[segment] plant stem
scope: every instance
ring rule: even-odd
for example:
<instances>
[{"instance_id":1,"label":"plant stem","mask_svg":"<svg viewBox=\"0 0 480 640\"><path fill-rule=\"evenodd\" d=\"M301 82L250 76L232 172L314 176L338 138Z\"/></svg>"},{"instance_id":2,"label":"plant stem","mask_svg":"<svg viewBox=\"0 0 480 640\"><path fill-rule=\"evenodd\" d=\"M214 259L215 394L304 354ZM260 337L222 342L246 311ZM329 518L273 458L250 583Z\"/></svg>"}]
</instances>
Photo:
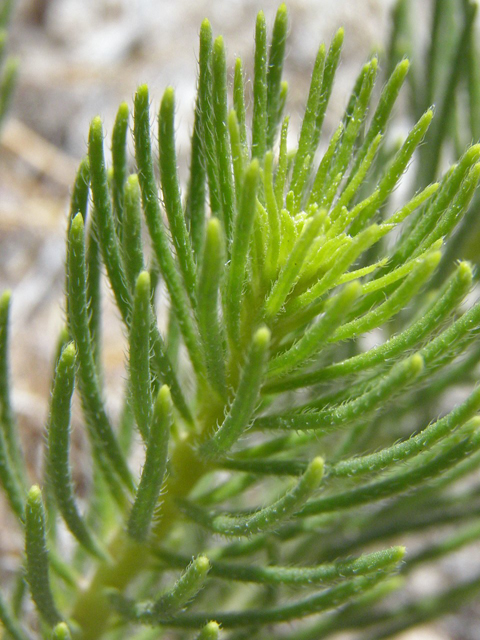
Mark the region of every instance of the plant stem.
<instances>
[{"instance_id":1,"label":"plant stem","mask_svg":"<svg viewBox=\"0 0 480 640\"><path fill-rule=\"evenodd\" d=\"M101 564L86 589L81 592L73 608L71 616L80 627L82 640L97 640L108 630L111 609L106 592L106 588L114 588L121 591L147 566L150 556L148 545L140 545L127 537L123 523L108 548L113 562ZM172 453L171 464L172 471L167 480L164 494L165 498L161 510L161 517L154 528L153 535L156 544L163 540L168 533L172 523L179 522L176 504L177 499L186 497L201 476L208 470L208 466L197 454L197 450L199 435L190 433L188 437L177 443Z\"/></svg>"}]
</instances>

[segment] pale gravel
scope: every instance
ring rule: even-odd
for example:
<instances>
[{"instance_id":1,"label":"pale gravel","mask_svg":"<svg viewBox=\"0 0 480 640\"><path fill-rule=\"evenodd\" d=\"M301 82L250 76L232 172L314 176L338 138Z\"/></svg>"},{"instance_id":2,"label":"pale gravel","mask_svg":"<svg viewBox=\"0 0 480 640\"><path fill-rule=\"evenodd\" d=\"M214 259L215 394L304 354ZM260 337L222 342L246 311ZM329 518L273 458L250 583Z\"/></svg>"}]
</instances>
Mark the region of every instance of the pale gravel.
<instances>
[{"instance_id":1,"label":"pale gravel","mask_svg":"<svg viewBox=\"0 0 480 640\"><path fill-rule=\"evenodd\" d=\"M100 113L110 131L118 104L125 99L130 105L137 84L148 82L152 99L152 118L165 87L172 84L176 90L178 139L182 173L185 177L195 86L199 25L205 16L211 20L215 35L222 34L226 42L230 69L237 54L243 57L249 78L251 74L255 15L262 8L271 26L278 1L199 0L195 2L158 0L20 0L13 28L13 50L21 57L21 73L12 115L77 162L85 152L88 125L92 116ZM64 252L63 238L69 181L32 168L23 158L8 152L0 157L0 290L8 286L14 290L13 367L15 386L14 402L18 412L33 482L40 476L41 459L38 453L47 409L50 369L56 334L61 326ZM289 108L294 130L301 117L315 52L320 42L328 42L339 25L346 27L345 47L326 126L329 131L335 124L360 66L372 51L383 49L389 30L388 15L394 0L290 0L289 6L290 28L286 77L290 84ZM107 304L105 322L105 357L109 398L116 398L123 381L124 348L122 331L112 304ZM21 548L15 525L0 501L0 574L7 577L15 565ZM480 639L480 630L457 618L449 621L450 634L430 627L399 636L397 640L445 640L449 638ZM75 454L76 477L80 490L85 482L86 446L77 430ZM44 6L45 10L40 24L33 21ZM72 163L66 162L66 175L73 174ZM428 3L416 0L421 13ZM119 407L115 399L109 408L115 413ZM454 574L456 565L452 560L448 569Z\"/></svg>"}]
</instances>

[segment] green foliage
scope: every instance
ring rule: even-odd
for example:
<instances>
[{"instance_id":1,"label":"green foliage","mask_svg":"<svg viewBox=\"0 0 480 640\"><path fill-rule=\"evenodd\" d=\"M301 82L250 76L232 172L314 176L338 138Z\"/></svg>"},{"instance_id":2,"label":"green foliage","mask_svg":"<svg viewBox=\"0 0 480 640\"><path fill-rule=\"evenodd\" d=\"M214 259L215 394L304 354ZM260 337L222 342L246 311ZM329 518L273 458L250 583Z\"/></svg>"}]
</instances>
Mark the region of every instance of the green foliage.
<instances>
[{"instance_id":1,"label":"green foliage","mask_svg":"<svg viewBox=\"0 0 480 640\"><path fill-rule=\"evenodd\" d=\"M4 61L5 55L5 51L8 40L8 33L7 31L14 3L14 0L4 0L0 6L0 127L2 126L9 106L11 101L18 71L18 60L13 57L7 57Z\"/></svg>"},{"instance_id":2,"label":"green foliage","mask_svg":"<svg viewBox=\"0 0 480 640\"><path fill-rule=\"evenodd\" d=\"M0 479L9 504L25 534L25 561L18 571L20 586L24 575L39 616L26 634L21 594L0 595L0 618L8 635L18 640L36 636L59 639L135 638L262 639L320 640L347 628L380 639L454 610L480 590L480 576L410 602L407 595L389 607L383 601L416 569L479 539L480 506L474 473L480 465L480 387L475 386L479 359L480 303L475 301L476 269L459 257L475 205L480 169L480 144L458 150L459 162L441 175L439 157L446 150L462 60L474 56L470 25L475 4L463 2L462 41L451 46L449 74L442 80L440 37L457 8L455 2L436 1L425 95L415 95L411 128L400 145L392 144L388 123L410 66L401 47L413 48L406 0L396 5L390 51L386 61L372 57L362 66L339 125L328 140L323 126L343 43L343 29L318 50L296 149L287 149L286 83L282 80L288 24L285 5L279 8L270 39L262 11L256 22L251 127L242 60L235 61L232 110L229 106L225 44L205 19L200 30L199 74L187 191L183 193L177 169L173 88L165 89L158 115L159 159L154 158L148 88L140 86L132 108L136 172L131 174L126 145L131 118L127 104L120 105L113 129L111 170L105 157L102 121L94 117L88 139L88 156L80 165L72 193L67 236L66 303L67 328L60 337L46 435L45 508L38 484L29 489L12 406L8 367L9 291L0 296ZM106 410L101 369L101 262L124 325L127 345L125 408L120 429ZM69 463L72 394L78 394L92 455L92 479L86 506L78 500ZM456 529L413 553L389 541L454 524ZM420 153L415 194L402 189L403 205L394 208L393 195L409 165ZM478 89L468 68L472 139L478 139ZM73 553L55 535L55 519L61 516L75 540ZM375 79L384 67L390 72L381 92ZM441 107L435 119L429 103L439 94ZM159 317L169 314L167 335L159 330ZM451 392L460 384L463 399L452 405ZM158 272L167 299L158 301ZM140 447L145 450L142 470L136 468ZM150 246L142 245L144 219ZM296 621L292 631L280 625Z\"/></svg>"}]
</instances>

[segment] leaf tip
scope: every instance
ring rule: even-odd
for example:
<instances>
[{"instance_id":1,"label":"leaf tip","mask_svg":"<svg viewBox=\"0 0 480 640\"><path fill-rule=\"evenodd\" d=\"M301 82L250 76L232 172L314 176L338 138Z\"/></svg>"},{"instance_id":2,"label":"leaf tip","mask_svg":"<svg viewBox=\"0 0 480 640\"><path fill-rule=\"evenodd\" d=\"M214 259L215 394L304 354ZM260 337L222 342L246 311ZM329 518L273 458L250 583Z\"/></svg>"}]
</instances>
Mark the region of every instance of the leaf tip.
<instances>
[{"instance_id":1,"label":"leaf tip","mask_svg":"<svg viewBox=\"0 0 480 640\"><path fill-rule=\"evenodd\" d=\"M428 128L433 118L435 111L435 106L433 105L425 112L421 118L420 122L421 122L424 128Z\"/></svg>"},{"instance_id":2,"label":"leaf tip","mask_svg":"<svg viewBox=\"0 0 480 640\"><path fill-rule=\"evenodd\" d=\"M399 562L404 559L407 550L405 546L400 545L393 548L394 554L394 558L396 562Z\"/></svg>"},{"instance_id":3,"label":"leaf tip","mask_svg":"<svg viewBox=\"0 0 480 640\"><path fill-rule=\"evenodd\" d=\"M164 108L172 109L174 108L175 98L175 92L173 87L169 86L165 89L163 96L161 106L163 111Z\"/></svg>"},{"instance_id":4,"label":"leaf tip","mask_svg":"<svg viewBox=\"0 0 480 640\"><path fill-rule=\"evenodd\" d=\"M204 18L201 24L201 25L200 29L202 33L205 32L210 32L212 31L211 24L208 18Z\"/></svg>"},{"instance_id":5,"label":"leaf tip","mask_svg":"<svg viewBox=\"0 0 480 640\"><path fill-rule=\"evenodd\" d=\"M425 263L424 263L427 269L432 269L432 270L437 266L440 261L442 257L442 254L440 250L436 250L427 255L425 259Z\"/></svg>"},{"instance_id":6,"label":"leaf tip","mask_svg":"<svg viewBox=\"0 0 480 640\"><path fill-rule=\"evenodd\" d=\"M222 231L222 225L217 217L213 217L208 220L207 226L207 235L209 239L217 244L220 240Z\"/></svg>"},{"instance_id":7,"label":"leaf tip","mask_svg":"<svg viewBox=\"0 0 480 640\"><path fill-rule=\"evenodd\" d=\"M92 120L90 126L90 140L98 141L101 140L103 145L103 124L102 120L100 116L95 116Z\"/></svg>"},{"instance_id":8,"label":"leaf tip","mask_svg":"<svg viewBox=\"0 0 480 640\"><path fill-rule=\"evenodd\" d=\"M261 25L265 25L266 21L264 12L262 11L264 10L260 10L257 14L257 26Z\"/></svg>"},{"instance_id":9,"label":"leaf tip","mask_svg":"<svg viewBox=\"0 0 480 640\"><path fill-rule=\"evenodd\" d=\"M62 359L68 363L66 364L73 364L76 358L76 348L74 342L69 342L64 348L62 352Z\"/></svg>"},{"instance_id":10,"label":"leaf tip","mask_svg":"<svg viewBox=\"0 0 480 640\"><path fill-rule=\"evenodd\" d=\"M195 567L198 573L202 576L206 575L210 570L211 567L209 559L204 555L199 555L194 561Z\"/></svg>"},{"instance_id":11,"label":"leaf tip","mask_svg":"<svg viewBox=\"0 0 480 640\"><path fill-rule=\"evenodd\" d=\"M160 389L158 393L155 405L155 412L157 415L161 415L165 417L169 416L172 408L172 401L170 389L169 385L163 385Z\"/></svg>"},{"instance_id":12,"label":"leaf tip","mask_svg":"<svg viewBox=\"0 0 480 640\"><path fill-rule=\"evenodd\" d=\"M305 474L309 474L308 475L310 482L313 486L317 486L323 478L324 472L324 460L321 456L316 456L310 463Z\"/></svg>"},{"instance_id":13,"label":"leaf tip","mask_svg":"<svg viewBox=\"0 0 480 640\"><path fill-rule=\"evenodd\" d=\"M419 353L412 355L407 362L410 370L413 376L417 376L424 368L424 361L421 355Z\"/></svg>"},{"instance_id":14,"label":"leaf tip","mask_svg":"<svg viewBox=\"0 0 480 640\"><path fill-rule=\"evenodd\" d=\"M138 174L134 173L135 174L130 174L127 179L125 185L125 190L128 190L131 194L138 191L139 189L139 181Z\"/></svg>"},{"instance_id":15,"label":"leaf tip","mask_svg":"<svg viewBox=\"0 0 480 640\"><path fill-rule=\"evenodd\" d=\"M332 45L336 47L341 47L343 43L345 34L345 30L344 27L340 27L337 31L334 37Z\"/></svg>"},{"instance_id":16,"label":"leaf tip","mask_svg":"<svg viewBox=\"0 0 480 640\"><path fill-rule=\"evenodd\" d=\"M39 485L35 484L29 490L27 496L27 500L29 504L33 504L37 505L41 503L42 501L42 493L40 488Z\"/></svg>"},{"instance_id":17,"label":"leaf tip","mask_svg":"<svg viewBox=\"0 0 480 640\"><path fill-rule=\"evenodd\" d=\"M136 293L139 295L149 295L150 291L150 275L148 271L142 271L138 276L136 283Z\"/></svg>"},{"instance_id":18,"label":"leaf tip","mask_svg":"<svg viewBox=\"0 0 480 640\"><path fill-rule=\"evenodd\" d=\"M198 640L218 640L219 637L220 627L218 623L214 621L210 621L202 630Z\"/></svg>"},{"instance_id":19,"label":"leaf tip","mask_svg":"<svg viewBox=\"0 0 480 640\"><path fill-rule=\"evenodd\" d=\"M223 52L225 47L223 35L220 35L215 38L214 45L214 53L218 54Z\"/></svg>"},{"instance_id":20,"label":"leaf tip","mask_svg":"<svg viewBox=\"0 0 480 640\"><path fill-rule=\"evenodd\" d=\"M282 3L279 7L276 15L277 19L286 19L288 15L288 11L286 3Z\"/></svg>"},{"instance_id":21,"label":"leaf tip","mask_svg":"<svg viewBox=\"0 0 480 640\"><path fill-rule=\"evenodd\" d=\"M458 266L458 271L459 277L462 283L466 285L471 284L473 277L473 272L471 264L467 261L461 261Z\"/></svg>"},{"instance_id":22,"label":"leaf tip","mask_svg":"<svg viewBox=\"0 0 480 640\"><path fill-rule=\"evenodd\" d=\"M75 216L72 221L71 226L71 233L76 236L80 235L78 234L83 234L84 222L82 214L80 212L75 215Z\"/></svg>"},{"instance_id":23,"label":"leaf tip","mask_svg":"<svg viewBox=\"0 0 480 640\"><path fill-rule=\"evenodd\" d=\"M260 327L256 332L254 338L254 343L258 348L262 349L266 349L270 343L271 335L270 330L266 327Z\"/></svg>"},{"instance_id":24,"label":"leaf tip","mask_svg":"<svg viewBox=\"0 0 480 640\"><path fill-rule=\"evenodd\" d=\"M407 58L405 58L399 62L398 66L399 70L405 72L403 73L407 73L410 67L410 60Z\"/></svg>"},{"instance_id":25,"label":"leaf tip","mask_svg":"<svg viewBox=\"0 0 480 640\"><path fill-rule=\"evenodd\" d=\"M134 100L135 105L138 109L141 106L148 105L149 101L149 90L147 84L143 84L137 87Z\"/></svg>"},{"instance_id":26,"label":"leaf tip","mask_svg":"<svg viewBox=\"0 0 480 640\"><path fill-rule=\"evenodd\" d=\"M353 303L361 294L363 289L361 283L357 280L346 285L344 291L345 295L349 302Z\"/></svg>"},{"instance_id":27,"label":"leaf tip","mask_svg":"<svg viewBox=\"0 0 480 640\"><path fill-rule=\"evenodd\" d=\"M65 622L60 622L54 627L52 636L53 640L71 640L71 635L68 627Z\"/></svg>"},{"instance_id":28,"label":"leaf tip","mask_svg":"<svg viewBox=\"0 0 480 640\"><path fill-rule=\"evenodd\" d=\"M118 109L117 116L118 117L122 119L128 119L129 115L129 107L128 105L124 100L120 105Z\"/></svg>"},{"instance_id":29,"label":"leaf tip","mask_svg":"<svg viewBox=\"0 0 480 640\"><path fill-rule=\"evenodd\" d=\"M6 289L1 293L0 298L0 308L1 310L6 309L8 309L11 299L11 291L10 289Z\"/></svg>"}]
</instances>

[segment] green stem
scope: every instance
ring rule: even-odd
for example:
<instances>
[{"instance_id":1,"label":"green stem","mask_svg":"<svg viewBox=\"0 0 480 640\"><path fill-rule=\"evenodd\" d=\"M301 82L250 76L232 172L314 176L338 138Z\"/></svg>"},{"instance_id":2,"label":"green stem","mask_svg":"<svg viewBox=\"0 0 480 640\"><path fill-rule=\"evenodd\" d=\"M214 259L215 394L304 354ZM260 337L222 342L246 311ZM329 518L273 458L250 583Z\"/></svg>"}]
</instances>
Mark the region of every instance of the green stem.
<instances>
[{"instance_id":1,"label":"green stem","mask_svg":"<svg viewBox=\"0 0 480 640\"><path fill-rule=\"evenodd\" d=\"M138 544L127 537L122 523L107 550L112 559L111 563L103 563L99 566L90 583L79 595L75 603L70 617L77 623L81 631L81 640L98 640L109 628L110 615L112 611L106 590L112 588L123 591L133 579L145 569L150 561L150 548L148 544ZM178 499L186 497L201 476L208 471L208 466L196 455L197 448L192 444L197 444L198 435L192 434L184 440L177 442L170 460L171 468L176 471L170 474L165 484L164 499L160 513L160 517L155 524L152 537L156 546L165 539L170 530L171 524L177 522L179 515L176 505Z\"/></svg>"}]
</instances>

